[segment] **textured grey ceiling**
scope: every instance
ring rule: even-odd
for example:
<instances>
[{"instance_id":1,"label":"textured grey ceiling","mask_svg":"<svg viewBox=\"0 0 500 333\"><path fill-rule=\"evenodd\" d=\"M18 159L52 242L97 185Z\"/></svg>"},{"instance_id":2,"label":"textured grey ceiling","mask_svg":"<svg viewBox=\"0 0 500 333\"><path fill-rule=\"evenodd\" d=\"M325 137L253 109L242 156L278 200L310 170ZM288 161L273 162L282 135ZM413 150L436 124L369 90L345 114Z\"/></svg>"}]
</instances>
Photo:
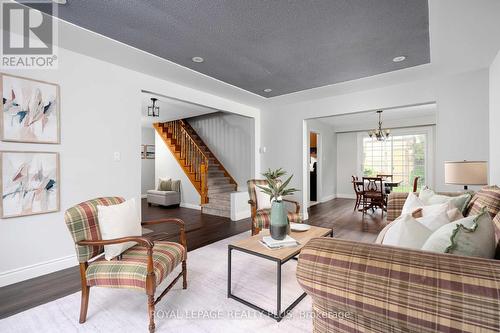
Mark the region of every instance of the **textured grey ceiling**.
<instances>
[{"instance_id":1,"label":"textured grey ceiling","mask_svg":"<svg viewBox=\"0 0 500 333\"><path fill-rule=\"evenodd\" d=\"M59 6L59 17L67 21L143 50L254 93L269 97L360 78L430 62L427 0L268 0L187 0L177 1L155 0L68 0L66 5ZM396 64L391 60L398 55L406 55L408 60ZM205 59L205 63L195 63L190 60L194 56L200 56ZM271 93L263 93L264 88L274 89Z\"/></svg>"}]
</instances>

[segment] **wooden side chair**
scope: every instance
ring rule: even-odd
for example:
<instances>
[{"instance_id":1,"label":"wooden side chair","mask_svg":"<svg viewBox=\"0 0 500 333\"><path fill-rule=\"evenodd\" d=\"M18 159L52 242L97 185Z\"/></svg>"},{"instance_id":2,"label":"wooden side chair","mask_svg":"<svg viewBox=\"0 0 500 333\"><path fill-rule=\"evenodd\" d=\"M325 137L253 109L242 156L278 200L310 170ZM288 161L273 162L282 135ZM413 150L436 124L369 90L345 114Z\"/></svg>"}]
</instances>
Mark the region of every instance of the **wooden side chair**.
<instances>
[{"instance_id":1,"label":"wooden side chair","mask_svg":"<svg viewBox=\"0 0 500 333\"><path fill-rule=\"evenodd\" d=\"M352 181L354 189L356 196L356 200L354 208L354 212L355 211L358 209L362 202L363 192L363 186L360 184L357 176L352 175Z\"/></svg>"},{"instance_id":2,"label":"wooden side chair","mask_svg":"<svg viewBox=\"0 0 500 333\"><path fill-rule=\"evenodd\" d=\"M142 225L149 225L163 223L174 223L180 227L180 243L161 241L153 241L146 237L136 236L105 240L101 239L97 210L97 205L112 205L122 203L125 199L118 197L103 197L83 202L65 211L65 221L75 243L77 258L80 264L81 288L82 286L81 306L79 322L83 324L86 320L90 289L91 286L132 289L145 292L148 300L149 324L149 332L155 331L154 315L155 306L182 276L183 280L183 289L187 289L187 270L186 266L187 250L184 222L179 219L170 218L154 221L143 222ZM104 245L116 244L126 242L136 242L137 244L124 252L120 256L109 261L103 258ZM180 263L183 269L160 295L154 300L156 288Z\"/></svg>"},{"instance_id":3,"label":"wooden side chair","mask_svg":"<svg viewBox=\"0 0 500 333\"><path fill-rule=\"evenodd\" d=\"M413 185L413 192L417 192L418 187L418 183L420 176L419 178L418 176L414 178Z\"/></svg>"},{"instance_id":4,"label":"wooden side chair","mask_svg":"<svg viewBox=\"0 0 500 333\"><path fill-rule=\"evenodd\" d=\"M268 184L266 180L253 179L248 181L247 182L249 195L250 199L248 202L251 206L252 229L252 235L256 235L263 229L268 229L270 224L270 209L263 209L258 207L256 192L261 190L255 185L263 186ZM300 204L296 201L288 199L283 199L283 201L290 203L295 207L294 211L288 211L288 218L289 222L296 223L302 223L302 218L300 214Z\"/></svg>"},{"instance_id":5,"label":"wooden side chair","mask_svg":"<svg viewBox=\"0 0 500 333\"><path fill-rule=\"evenodd\" d=\"M363 177L363 221L367 210L372 209L381 208L382 212L382 220L384 215L384 211L386 208L385 200L386 196L383 186L382 178L376 177Z\"/></svg>"}]
</instances>

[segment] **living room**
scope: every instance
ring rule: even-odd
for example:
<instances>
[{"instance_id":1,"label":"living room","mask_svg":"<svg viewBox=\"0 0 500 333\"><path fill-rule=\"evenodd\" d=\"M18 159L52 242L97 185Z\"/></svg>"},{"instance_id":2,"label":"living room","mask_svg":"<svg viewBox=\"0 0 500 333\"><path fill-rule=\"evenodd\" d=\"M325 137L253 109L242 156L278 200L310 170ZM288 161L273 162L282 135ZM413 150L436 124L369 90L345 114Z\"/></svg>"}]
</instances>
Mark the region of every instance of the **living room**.
<instances>
[{"instance_id":1,"label":"living room","mask_svg":"<svg viewBox=\"0 0 500 333\"><path fill-rule=\"evenodd\" d=\"M419 106L432 106L435 116L432 125L432 161L425 179L431 191L461 193L465 184L473 193L462 217L470 222L485 206L495 223L500 204L484 199L496 196L500 177L499 125L500 121L500 5L499 1L439 0L360 2L193 2L87 2L57 0L46 5L11 1L2 2L3 18L10 9L50 21L54 28L53 54L57 67L33 68L4 61L20 54L3 52L2 79L4 99L1 134L2 210L0 229L0 330L12 332L45 331L116 331L245 332L258 329L266 332L423 331L500 331L499 265L491 258L424 251L401 244L370 244L398 217L425 219L426 211L402 213L406 200L418 201L407 192L397 203L388 196L385 209L366 210L369 215L386 215L366 233L360 213L353 211L356 199L341 197L340 181L351 187L350 179L338 174L345 155L339 152L338 133L333 171L323 150L320 203L310 207L310 131L318 131L322 147L332 143L334 131L317 127L317 121L342 117L369 115L369 126L355 129L363 132L378 129L377 111L382 111L382 130L405 127L391 122L391 112L415 112ZM75 218L80 203L97 198L115 198L98 202L103 214L145 194L141 184L142 115L155 95L162 101L174 100L253 119L252 147L246 147L252 167L230 169L211 145L210 149L222 164L217 173L242 174L236 191L247 193L242 207L253 216L234 221L185 207L154 207L154 218L134 222L171 221L146 225L131 235L134 247L107 260L102 254L105 240L97 220L97 207L84 218ZM480 182L451 182L445 164L463 161L482 161ZM34 87L55 96L53 104L46 104L42 117L26 116L22 108L30 103L21 97ZM124 265L130 261L128 252L141 256L139 275L96 277L96 266ZM51 177L33 198L41 203L28 207L20 194L28 186L18 179L37 179L51 169ZM290 248L270 249L259 243L271 233L286 231L290 224L290 236L301 243ZM24 123L33 118L40 126L28 135L13 120ZM98 236L74 237L83 220ZM23 36L22 29L2 24L3 33ZM282 203L289 212L274 208L284 194L295 203ZM134 218L140 206L134 210L110 215ZM22 158L36 161L34 171L20 162ZM314 281L324 282L328 289L323 296ZM33 138L38 131L53 134L47 139ZM275 198L272 204L261 200L262 193ZM273 221L288 223L269 232ZM167 170L161 177L176 178L174 171ZM401 259L399 268L386 258ZM153 187L157 190L159 178L155 173ZM335 180L323 178L330 172L335 174ZM401 275L401 281L392 280L390 275ZM175 146L171 132L165 138ZM160 105L160 114L171 108ZM12 22L23 21L13 13ZM200 189L200 207L205 193ZM452 303L456 313L447 311ZM191 184L186 177L181 186Z\"/></svg>"}]
</instances>

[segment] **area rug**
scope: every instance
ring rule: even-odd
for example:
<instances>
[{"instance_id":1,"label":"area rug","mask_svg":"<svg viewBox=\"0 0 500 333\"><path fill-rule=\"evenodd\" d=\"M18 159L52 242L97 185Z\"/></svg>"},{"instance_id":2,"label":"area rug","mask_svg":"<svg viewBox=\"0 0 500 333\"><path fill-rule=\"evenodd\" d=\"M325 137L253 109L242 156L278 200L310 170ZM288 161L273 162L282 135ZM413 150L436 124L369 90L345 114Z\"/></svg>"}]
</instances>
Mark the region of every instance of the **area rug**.
<instances>
[{"instance_id":1,"label":"area rug","mask_svg":"<svg viewBox=\"0 0 500 333\"><path fill-rule=\"evenodd\" d=\"M249 236L249 231L198 249L188 253L188 290L182 290L182 283L178 283L157 305L156 332L288 332L312 332L311 307L311 300L308 296L299 303L291 313L280 322L261 314L234 300L227 298L227 244ZM56 300L4 319L0 321L0 332L147 332L148 322L146 294L135 291L99 288L95 287L91 289L87 321L83 324L78 323L80 304L80 292ZM233 250L232 267L232 291L236 295L273 312L276 308L276 263ZM303 292L295 279L297 261L291 260L282 266L282 310L287 307ZM170 281L165 281L156 289L161 292Z\"/></svg>"}]
</instances>

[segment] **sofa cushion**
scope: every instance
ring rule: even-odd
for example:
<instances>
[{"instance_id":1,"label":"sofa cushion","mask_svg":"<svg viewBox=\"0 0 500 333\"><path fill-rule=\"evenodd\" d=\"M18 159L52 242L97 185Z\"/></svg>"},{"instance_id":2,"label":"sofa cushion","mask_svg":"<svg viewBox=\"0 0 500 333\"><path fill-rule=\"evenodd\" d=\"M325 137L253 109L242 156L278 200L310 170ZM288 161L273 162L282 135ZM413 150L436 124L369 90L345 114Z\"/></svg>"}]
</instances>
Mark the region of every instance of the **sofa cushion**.
<instances>
[{"instance_id":1,"label":"sofa cushion","mask_svg":"<svg viewBox=\"0 0 500 333\"><path fill-rule=\"evenodd\" d=\"M449 203L455 207L459 209L462 214L466 211L468 204L472 198L472 193L467 192L457 196L449 196L435 193L434 191L426 187L421 189L418 198L426 205L431 205L445 203Z\"/></svg>"},{"instance_id":2,"label":"sofa cushion","mask_svg":"<svg viewBox=\"0 0 500 333\"><path fill-rule=\"evenodd\" d=\"M146 248L142 246L136 245L123 253L121 260L115 260L107 261L101 258L90 263L86 272L86 276L88 285L94 286L118 288L137 289L142 291L146 290L147 266L148 257ZM160 241L155 241L153 249L153 266L155 274L156 284L159 285L168 274L181 262L186 258L186 252L184 247L180 244L172 242Z\"/></svg>"},{"instance_id":3,"label":"sofa cushion","mask_svg":"<svg viewBox=\"0 0 500 333\"><path fill-rule=\"evenodd\" d=\"M483 187L480 191L475 194L472 199L467 212L467 215L476 215L480 213L483 207L485 207L493 220L500 211L500 188L495 185L491 186L487 186Z\"/></svg>"},{"instance_id":4,"label":"sofa cushion","mask_svg":"<svg viewBox=\"0 0 500 333\"><path fill-rule=\"evenodd\" d=\"M175 194L178 192L174 191L168 191L152 190L148 190L147 193L148 194L164 196L171 194Z\"/></svg>"},{"instance_id":5,"label":"sofa cushion","mask_svg":"<svg viewBox=\"0 0 500 333\"><path fill-rule=\"evenodd\" d=\"M462 219L445 225L440 228L431 235L422 247L423 250L441 253L447 253L491 259L495 257L496 242L494 228L492 220L489 214L485 210L478 215L471 215Z\"/></svg>"},{"instance_id":6,"label":"sofa cushion","mask_svg":"<svg viewBox=\"0 0 500 333\"><path fill-rule=\"evenodd\" d=\"M386 232L381 244L414 249L420 249L427 239L432 234L432 230L412 217L411 214L406 214L399 217ZM447 222L447 216L443 217Z\"/></svg>"}]
</instances>

